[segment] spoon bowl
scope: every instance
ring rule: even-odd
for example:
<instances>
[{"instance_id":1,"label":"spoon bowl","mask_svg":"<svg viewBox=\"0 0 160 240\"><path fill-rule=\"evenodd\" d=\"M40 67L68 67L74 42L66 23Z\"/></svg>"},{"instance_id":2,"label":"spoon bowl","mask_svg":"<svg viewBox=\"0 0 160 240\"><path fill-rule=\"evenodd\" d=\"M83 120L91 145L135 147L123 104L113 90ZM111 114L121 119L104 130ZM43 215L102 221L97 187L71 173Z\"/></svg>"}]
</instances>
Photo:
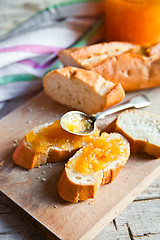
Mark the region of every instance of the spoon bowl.
<instances>
[{"instance_id":1,"label":"spoon bowl","mask_svg":"<svg viewBox=\"0 0 160 240\"><path fill-rule=\"evenodd\" d=\"M63 115L60 121L61 127L65 130L71 133L78 135L89 135L93 131L95 126L94 127L95 122L92 116L90 116L82 112L78 111L70 111Z\"/></svg>"},{"instance_id":2,"label":"spoon bowl","mask_svg":"<svg viewBox=\"0 0 160 240\"><path fill-rule=\"evenodd\" d=\"M139 95L134 97L124 104L110 109L108 109L102 112L98 112L97 114L93 115L88 115L82 112L78 111L70 111L63 115L60 121L61 127L65 130L73 134L80 135L87 135L91 134L94 130L96 121L100 119L102 119L108 115L125 109L132 108L140 108L149 106L151 104L148 98L144 95Z\"/></svg>"}]
</instances>

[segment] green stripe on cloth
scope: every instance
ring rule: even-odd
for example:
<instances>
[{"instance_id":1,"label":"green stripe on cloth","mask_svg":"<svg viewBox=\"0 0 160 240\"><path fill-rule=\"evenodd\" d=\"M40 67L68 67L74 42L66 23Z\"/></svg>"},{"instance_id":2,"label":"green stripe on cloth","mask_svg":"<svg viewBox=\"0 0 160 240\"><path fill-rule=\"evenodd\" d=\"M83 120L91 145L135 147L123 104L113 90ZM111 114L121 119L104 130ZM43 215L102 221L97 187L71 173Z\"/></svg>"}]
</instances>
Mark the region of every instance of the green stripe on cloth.
<instances>
[{"instance_id":1,"label":"green stripe on cloth","mask_svg":"<svg viewBox=\"0 0 160 240\"><path fill-rule=\"evenodd\" d=\"M39 79L39 78L29 74L15 74L13 75L8 75L1 77L0 78L0 85L5 84L9 84L7 83L22 81L20 82L25 81L31 81Z\"/></svg>"},{"instance_id":2,"label":"green stripe on cloth","mask_svg":"<svg viewBox=\"0 0 160 240\"><path fill-rule=\"evenodd\" d=\"M0 78L0 85L16 82L23 81L28 81L39 80L40 78L30 74L15 74L13 75L8 75L1 77ZM60 67L62 64L58 59L52 66L45 74L52 70L54 70Z\"/></svg>"},{"instance_id":3,"label":"green stripe on cloth","mask_svg":"<svg viewBox=\"0 0 160 240\"><path fill-rule=\"evenodd\" d=\"M35 16L40 14L45 11L53 8L57 8L59 7L71 5L83 3L93 3L104 2L104 0L70 0L70 1L58 3L58 4L49 5L49 6L42 10L41 10L32 16L27 19L29 20L35 17ZM19 26L24 23L20 23L20 24L17 25Z\"/></svg>"},{"instance_id":4,"label":"green stripe on cloth","mask_svg":"<svg viewBox=\"0 0 160 240\"><path fill-rule=\"evenodd\" d=\"M102 16L90 30L76 43L71 47L81 47L86 46L89 40L95 35L98 30L98 29L102 27L104 22L104 17ZM56 64L55 62L49 70L47 70L47 72L45 74L51 71L52 70L59 68L62 64L58 59L56 62Z\"/></svg>"},{"instance_id":5,"label":"green stripe on cloth","mask_svg":"<svg viewBox=\"0 0 160 240\"><path fill-rule=\"evenodd\" d=\"M69 0L71 1L63 2L49 6L45 9L57 8L58 7L71 5L75 4L88 3L103 2L103 0Z\"/></svg>"},{"instance_id":6,"label":"green stripe on cloth","mask_svg":"<svg viewBox=\"0 0 160 240\"><path fill-rule=\"evenodd\" d=\"M87 45L88 41L95 35L98 30L99 29L103 26L104 22L104 18L102 15L100 18L96 23L86 34L86 35L75 44L74 43L73 47L81 47Z\"/></svg>"}]
</instances>

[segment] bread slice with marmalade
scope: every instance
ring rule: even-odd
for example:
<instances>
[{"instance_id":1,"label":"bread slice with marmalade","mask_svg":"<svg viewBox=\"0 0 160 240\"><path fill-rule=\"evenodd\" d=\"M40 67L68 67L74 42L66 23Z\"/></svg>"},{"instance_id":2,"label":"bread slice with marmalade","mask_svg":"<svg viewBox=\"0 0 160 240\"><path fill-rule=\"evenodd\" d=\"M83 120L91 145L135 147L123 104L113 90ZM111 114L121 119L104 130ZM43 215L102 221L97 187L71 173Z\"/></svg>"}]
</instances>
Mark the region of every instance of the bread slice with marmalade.
<instances>
[{"instance_id":1,"label":"bread slice with marmalade","mask_svg":"<svg viewBox=\"0 0 160 240\"><path fill-rule=\"evenodd\" d=\"M13 159L15 163L25 168L30 169L46 163L47 162L56 162L65 161L69 159L75 152L96 137L99 136L99 132L97 128L90 136L80 136L72 134L62 129L60 125L60 121L57 120L53 123L48 123L39 126L30 131L23 139L15 150L13 155Z\"/></svg>"},{"instance_id":2,"label":"bread slice with marmalade","mask_svg":"<svg viewBox=\"0 0 160 240\"><path fill-rule=\"evenodd\" d=\"M130 153L130 147L128 142L121 134L115 133L108 134L103 132L100 137L98 137L91 142L86 146L77 151L73 157L66 163L65 168L62 174L58 184L58 192L61 197L65 200L71 202L76 202L92 198L94 198L96 192L102 184L108 183L112 182L119 173L121 169L126 163L129 157Z\"/></svg>"}]
</instances>

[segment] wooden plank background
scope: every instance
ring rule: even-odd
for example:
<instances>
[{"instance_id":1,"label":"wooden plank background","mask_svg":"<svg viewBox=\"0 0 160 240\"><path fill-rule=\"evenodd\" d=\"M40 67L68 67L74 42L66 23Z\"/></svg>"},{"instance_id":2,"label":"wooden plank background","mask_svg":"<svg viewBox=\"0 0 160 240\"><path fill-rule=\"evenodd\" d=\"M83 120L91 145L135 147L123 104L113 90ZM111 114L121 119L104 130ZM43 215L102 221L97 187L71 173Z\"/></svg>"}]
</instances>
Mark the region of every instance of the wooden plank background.
<instances>
[{"instance_id":1,"label":"wooden plank background","mask_svg":"<svg viewBox=\"0 0 160 240\"><path fill-rule=\"evenodd\" d=\"M105 239L110 240L159 240L160 238L160 177L142 194L131 204L112 222L94 239L97 240L101 240ZM38 11L44 8L49 5L61 1L59 0L33 0L35 1L27 0L0 0L0 36L2 36L7 32L18 24L34 14ZM21 218L2 202L0 202L0 240L44 240L44 237L39 234L36 230L23 220ZM23 98L14 100L15 101L8 101L5 105L0 113L0 118L2 116L16 107L26 101L28 97Z\"/></svg>"}]
</instances>

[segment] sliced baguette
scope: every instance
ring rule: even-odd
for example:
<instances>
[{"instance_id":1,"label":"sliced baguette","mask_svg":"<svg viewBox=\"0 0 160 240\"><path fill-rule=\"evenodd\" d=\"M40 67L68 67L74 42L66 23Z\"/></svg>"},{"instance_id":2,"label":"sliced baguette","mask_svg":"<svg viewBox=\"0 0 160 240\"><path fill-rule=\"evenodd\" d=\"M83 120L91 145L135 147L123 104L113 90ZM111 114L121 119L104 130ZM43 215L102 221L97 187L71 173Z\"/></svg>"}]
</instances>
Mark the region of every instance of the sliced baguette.
<instances>
[{"instance_id":1,"label":"sliced baguette","mask_svg":"<svg viewBox=\"0 0 160 240\"><path fill-rule=\"evenodd\" d=\"M157 44L150 47L145 47L138 45L128 43L118 42L112 42L108 43L102 43L80 48L73 48L59 51L59 57L65 67L70 65L83 68L94 71L102 75L106 79L111 81L115 83L120 83L125 91L129 91L142 89L160 86L160 43Z\"/></svg>"},{"instance_id":2,"label":"sliced baguette","mask_svg":"<svg viewBox=\"0 0 160 240\"><path fill-rule=\"evenodd\" d=\"M58 192L61 197L65 200L71 202L76 202L92 198L94 198L96 192L102 184L108 183L112 182L128 159L130 154L130 150L128 141L121 135L116 133L108 134L103 132L99 140L100 148L95 145L95 142L92 143L94 150L88 154L88 157L95 156L89 160L87 167L86 166L86 161L85 152L90 148L91 144L89 144L85 147L76 152L76 153L67 163L59 181L58 186ZM116 155L116 152L118 147L114 141L120 141L121 143L119 147L122 151L120 154ZM75 168L77 161L81 162L80 163L80 168L85 166L85 173L82 171ZM95 149L101 151L102 155L99 159L96 160L95 155L96 157ZM105 164L100 167L96 165L98 161ZM103 148L108 147L109 150L105 152L103 157ZM105 155L106 154L106 158L103 158ZM86 174L86 168L88 169Z\"/></svg>"},{"instance_id":3,"label":"sliced baguette","mask_svg":"<svg viewBox=\"0 0 160 240\"><path fill-rule=\"evenodd\" d=\"M47 123L43 125L37 127L30 131L23 139L15 150L13 155L13 159L16 164L25 168L31 169L47 162L56 162L65 161L69 159L79 148L83 147L86 143L91 141L91 140L99 135L99 130L96 128L92 135L88 136L78 136L67 132L61 128L59 119L53 123Z\"/></svg>"},{"instance_id":4,"label":"sliced baguette","mask_svg":"<svg viewBox=\"0 0 160 240\"><path fill-rule=\"evenodd\" d=\"M145 152L159 159L160 155L160 116L156 114L149 113L140 111L138 110L127 110L123 112L117 117L117 118L115 122L112 126L112 131L115 131L124 135L127 140L128 140L130 144L131 152L136 153L141 152Z\"/></svg>"},{"instance_id":5,"label":"sliced baguette","mask_svg":"<svg viewBox=\"0 0 160 240\"><path fill-rule=\"evenodd\" d=\"M66 68L54 70L49 73L44 77L43 82L44 90L46 94L56 101L60 103L64 104L68 106L82 111L89 114L96 113L105 109L121 101L124 97L125 93L120 84L115 84L111 82L106 80L98 74L94 72L76 68L70 67L66 67Z\"/></svg>"}]
</instances>

